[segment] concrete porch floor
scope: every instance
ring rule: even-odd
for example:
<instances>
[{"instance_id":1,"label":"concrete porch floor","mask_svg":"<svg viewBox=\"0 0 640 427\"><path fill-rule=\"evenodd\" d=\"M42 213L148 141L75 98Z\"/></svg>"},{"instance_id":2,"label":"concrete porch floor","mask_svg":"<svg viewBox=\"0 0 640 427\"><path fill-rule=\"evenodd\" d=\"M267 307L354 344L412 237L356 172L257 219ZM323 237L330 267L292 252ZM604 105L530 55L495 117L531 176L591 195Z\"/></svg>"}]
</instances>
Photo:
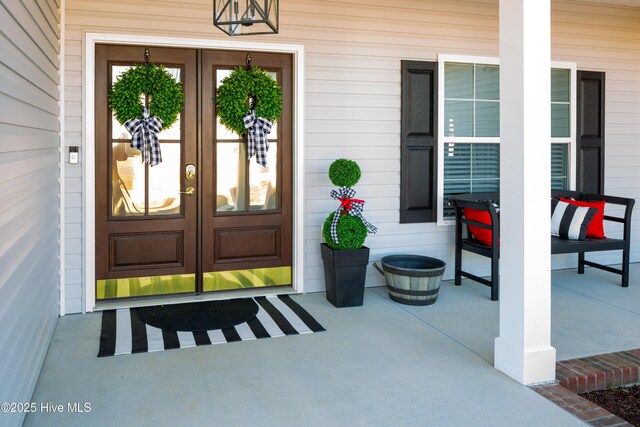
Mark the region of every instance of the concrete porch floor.
<instances>
[{"instance_id":1,"label":"concrete porch floor","mask_svg":"<svg viewBox=\"0 0 640 427\"><path fill-rule=\"evenodd\" d=\"M91 404L90 413L28 413L25 426L372 426L517 426L580 426L584 423L527 387L522 386L492 367L494 338L498 335L498 303L489 300L489 288L467 281L457 288L449 280L443 283L438 301L433 306L411 307L390 301L385 288L367 289L363 307L337 309L327 302L323 293L299 295L293 297L328 330L321 333L131 355L97 358L101 319L100 313L67 316L59 320L32 402ZM637 348L640 342L640 263L632 266L630 288L619 287L619 276L589 268L584 276L571 269L552 272L552 343L560 360Z\"/></svg>"}]
</instances>

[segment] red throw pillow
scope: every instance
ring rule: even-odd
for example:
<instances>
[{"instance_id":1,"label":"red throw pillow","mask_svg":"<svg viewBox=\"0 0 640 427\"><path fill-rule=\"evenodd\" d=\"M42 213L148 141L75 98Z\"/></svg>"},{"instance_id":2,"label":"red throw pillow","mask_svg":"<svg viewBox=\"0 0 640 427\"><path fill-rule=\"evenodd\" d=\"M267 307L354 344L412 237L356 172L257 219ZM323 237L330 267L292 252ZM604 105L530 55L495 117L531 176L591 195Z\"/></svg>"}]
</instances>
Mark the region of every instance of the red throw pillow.
<instances>
[{"instance_id":1,"label":"red throw pillow","mask_svg":"<svg viewBox=\"0 0 640 427\"><path fill-rule=\"evenodd\" d=\"M484 224L491 225L491 217L490 212L486 211L469 208L464 208L464 214L467 219L478 222ZM490 229L486 229L471 225L469 225L469 229L475 239L486 245L491 246L492 242L492 232Z\"/></svg>"},{"instance_id":2,"label":"red throw pillow","mask_svg":"<svg viewBox=\"0 0 640 427\"><path fill-rule=\"evenodd\" d=\"M580 201L561 197L560 200L567 203L578 206L585 207L597 208L599 212L597 212L588 226L586 234L586 237L591 237L605 239L603 220L604 222L604 217L605 201Z\"/></svg>"}]
</instances>

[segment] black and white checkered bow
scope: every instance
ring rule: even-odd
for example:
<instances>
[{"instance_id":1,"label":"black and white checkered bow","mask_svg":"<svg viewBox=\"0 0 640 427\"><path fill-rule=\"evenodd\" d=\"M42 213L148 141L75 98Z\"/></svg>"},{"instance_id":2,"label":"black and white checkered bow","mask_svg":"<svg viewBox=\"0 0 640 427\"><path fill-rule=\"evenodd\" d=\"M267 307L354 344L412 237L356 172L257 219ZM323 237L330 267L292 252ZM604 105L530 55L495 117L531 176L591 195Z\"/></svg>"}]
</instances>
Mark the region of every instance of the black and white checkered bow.
<instances>
[{"instance_id":1,"label":"black and white checkered bow","mask_svg":"<svg viewBox=\"0 0 640 427\"><path fill-rule=\"evenodd\" d=\"M364 200L357 199L353 199L355 192L354 188L346 187L340 187L338 191L334 190L331 190L331 197L341 202L333 217L330 230L331 238L337 244L339 243L337 231L337 227L339 219L344 211L350 215L359 217L370 232L375 234L377 232L377 228L366 220L362 215L365 202Z\"/></svg>"},{"instance_id":2,"label":"black and white checkered bow","mask_svg":"<svg viewBox=\"0 0 640 427\"><path fill-rule=\"evenodd\" d=\"M247 149L248 155L248 159L252 158L255 153L256 157L256 162L265 168L267 165L267 154L269 147L267 135L270 133L272 125L271 121L261 117L256 118L255 110L251 110L251 112L243 117L244 126L248 131L247 137L248 145Z\"/></svg>"},{"instance_id":3,"label":"black and white checkered bow","mask_svg":"<svg viewBox=\"0 0 640 427\"><path fill-rule=\"evenodd\" d=\"M144 107L143 119L134 118L126 121L124 125L127 130L132 136L131 147L142 151L142 163L149 163L152 167L162 162L161 151L159 141L157 135L163 127L163 121L156 116L150 116L148 108Z\"/></svg>"}]
</instances>

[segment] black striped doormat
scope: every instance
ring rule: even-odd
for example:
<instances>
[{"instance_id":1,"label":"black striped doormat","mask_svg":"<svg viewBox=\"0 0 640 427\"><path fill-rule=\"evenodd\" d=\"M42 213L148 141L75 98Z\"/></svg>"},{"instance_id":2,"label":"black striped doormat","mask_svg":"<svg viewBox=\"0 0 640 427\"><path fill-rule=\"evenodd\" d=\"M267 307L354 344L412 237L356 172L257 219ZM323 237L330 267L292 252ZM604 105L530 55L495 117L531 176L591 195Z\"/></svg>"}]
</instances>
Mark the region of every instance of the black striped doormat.
<instances>
[{"instance_id":1,"label":"black striped doormat","mask_svg":"<svg viewBox=\"0 0 640 427\"><path fill-rule=\"evenodd\" d=\"M135 308L103 311L101 336L98 357L157 351L178 348L183 348L265 338L320 332L325 330L307 311L286 295L252 298L258 303L259 309L255 317L246 322L228 328L197 332L165 331L146 324L138 317Z\"/></svg>"}]
</instances>

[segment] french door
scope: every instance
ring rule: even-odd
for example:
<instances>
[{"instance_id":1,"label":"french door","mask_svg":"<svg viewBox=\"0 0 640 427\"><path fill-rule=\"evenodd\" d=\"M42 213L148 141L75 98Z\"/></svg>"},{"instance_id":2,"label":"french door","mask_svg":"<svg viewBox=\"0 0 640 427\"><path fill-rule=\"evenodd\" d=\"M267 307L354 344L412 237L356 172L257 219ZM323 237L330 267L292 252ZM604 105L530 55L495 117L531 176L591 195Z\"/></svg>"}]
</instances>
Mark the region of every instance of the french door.
<instances>
[{"instance_id":1,"label":"french door","mask_svg":"<svg viewBox=\"0 0 640 427\"><path fill-rule=\"evenodd\" d=\"M251 52L251 64L262 68L278 81L283 91L283 112L270 134L267 168L258 165L254 159L247 159L245 139L220 125L216 115L215 100L216 87L237 66L246 66L247 52L150 47L148 60L164 67L182 84L185 97L184 108L177 122L159 134L163 162L153 167L141 162L141 153L130 146L131 135L116 120L108 106L107 92L119 74L145 60L145 46L96 45L95 127L96 161L96 297L98 301L119 298L211 292L255 287L291 285L292 244L292 57L287 54Z\"/></svg>"}]
</instances>

